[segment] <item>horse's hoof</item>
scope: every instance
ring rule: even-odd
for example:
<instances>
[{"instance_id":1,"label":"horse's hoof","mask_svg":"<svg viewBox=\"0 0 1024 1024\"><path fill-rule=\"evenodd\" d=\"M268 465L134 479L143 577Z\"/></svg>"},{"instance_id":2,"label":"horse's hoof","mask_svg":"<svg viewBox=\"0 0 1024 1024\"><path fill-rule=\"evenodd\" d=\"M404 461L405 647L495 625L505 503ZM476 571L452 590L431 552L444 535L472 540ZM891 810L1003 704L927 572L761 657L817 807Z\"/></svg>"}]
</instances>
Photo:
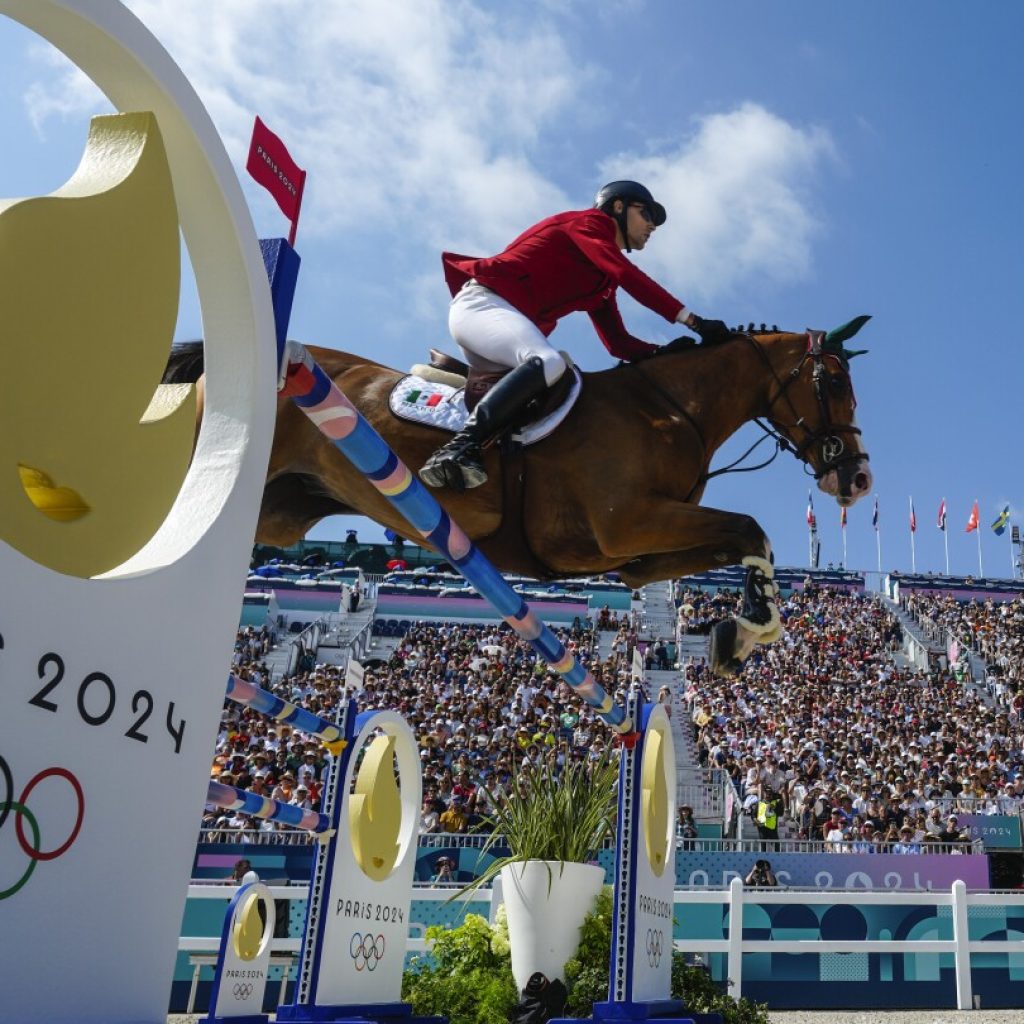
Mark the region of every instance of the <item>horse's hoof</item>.
<instances>
[{"instance_id":1,"label":"horse's hoof","mask_svg":"<svg viewBox=\"0 0 1024 1024\"><path fill-rule=\"evenodd\" d=\"M711 631L709 646L709 661L712 672L718 676L732 677L736 676L742 668L742 663L735 655L737 643L737 625L734 619L727 619L717 624Z\"/></svg>"}]
</instances>

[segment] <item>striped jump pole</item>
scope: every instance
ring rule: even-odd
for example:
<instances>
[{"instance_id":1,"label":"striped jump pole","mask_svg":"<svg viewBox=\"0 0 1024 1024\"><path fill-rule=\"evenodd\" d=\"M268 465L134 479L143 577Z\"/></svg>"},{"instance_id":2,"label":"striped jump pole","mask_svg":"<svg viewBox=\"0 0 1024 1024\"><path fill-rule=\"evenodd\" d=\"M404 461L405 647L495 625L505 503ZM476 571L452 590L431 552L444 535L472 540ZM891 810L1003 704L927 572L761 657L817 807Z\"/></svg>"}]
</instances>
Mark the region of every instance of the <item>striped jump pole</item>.
<instances>
[{"instance_id":1,"label":"striped jump pole","mask_svg":"<svg viewBox=\"0 0 1024 1024\"><path fill-rule=\"evenodd\" d=\"M621 737L636 738L633 722L612 698L580 664L511 587L418 479L403 463L299 342L288 341L283 355L284 383L279 392L291 399L350 462L357 467L409 523L454 566L474 588L564 681L588 705Z\"/></svg>"},{"instance_id":2,"label":"striped jump pole","mask_svg":"<svg viewBox=\"0 0 1024 1024\"><path fill-rule=\"evenodd\" d=\"M211 780L208 785L207 803L214 806L234 810L239 810L254 817L282 823L317 834L324 834L331 831L330 818L326 815L245 791L229 785Z\"/></svg>"},{"instance_id":3,"label":"striped jump pole","mask_svg":"<svg viewBox=\"0 0 1024 1024\"><path fill-rule=\"evenodd\" d=\"M228 679L226 698L250 708L281 723L289 725L305 733L313 735L320 739L335 756L345 745L343 731L337 724L281 698L232 673Z\"/></svg>"}]
</instances>

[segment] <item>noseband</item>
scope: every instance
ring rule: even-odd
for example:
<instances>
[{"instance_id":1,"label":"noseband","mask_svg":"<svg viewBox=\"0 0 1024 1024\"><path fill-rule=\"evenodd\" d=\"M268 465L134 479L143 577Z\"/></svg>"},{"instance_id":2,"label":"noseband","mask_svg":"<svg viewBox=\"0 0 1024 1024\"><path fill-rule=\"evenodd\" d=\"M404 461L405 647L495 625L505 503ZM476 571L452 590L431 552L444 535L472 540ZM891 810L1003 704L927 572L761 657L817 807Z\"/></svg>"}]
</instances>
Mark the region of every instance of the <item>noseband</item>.
<instances>
[{"instance_id":1,"label":"noseband","mask_svg":"<svg viewBox=\"0 0 1024 1024\"><path fill-rule=\"evenodd\" d=\"M827 389L828 374L825 368L823 347L824 331L807 330L808 348L797 365L790 371L785 380L781 380L761 346L748 334L744 334L769 368L778 386L778 390L768 403L770 423L775 424L770 412L781 399L785 400L794 422L784 426L789 432L798 428L804 432L804 440L798 446L784 436L772 425L767 425L757 420L759 426L775 439L780 448L791 452L807 466L809 462L808 453L815 444L820 444L822 470L813 473L814 479L819 480L830 472L845 464L870 460L867 452L847 452L841 434L861 435L861 429L852 424L846 425L833 423L829 408ZM814 431L805 423L805 418L798 415L788 391L801 374L804 366L809 359L813 362L812 379L815 396L820 415L820 426Z\"/></svg>"}]
</instances>

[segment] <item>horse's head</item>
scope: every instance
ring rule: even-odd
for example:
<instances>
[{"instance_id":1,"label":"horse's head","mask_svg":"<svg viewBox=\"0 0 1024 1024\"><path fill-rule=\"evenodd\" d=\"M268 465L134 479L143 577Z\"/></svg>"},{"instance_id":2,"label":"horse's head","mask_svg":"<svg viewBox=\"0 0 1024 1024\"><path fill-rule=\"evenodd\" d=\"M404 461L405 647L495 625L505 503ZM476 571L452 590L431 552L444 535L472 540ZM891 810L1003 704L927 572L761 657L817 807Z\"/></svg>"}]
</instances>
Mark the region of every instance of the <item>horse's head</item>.
<instances>
[{"instance_id":1,"label":"horse's head","mask_svg":"<svg viewBox=\"0 0 1024 1024\"><path fill-rule=\"evenodd\" d=\"M775 373L779 388L770 401L768 420L792 445L797 456L811 468L821 490L834 497L842 507L851 505L872 490L872 476L855 417L856 402L849 369L849 360L863 352L845 350L843 343L855 335L870 317L861 316L829 332L809 330L805 336L806 349L798 363L785 374Z\"/></svg>"}]
</instances>

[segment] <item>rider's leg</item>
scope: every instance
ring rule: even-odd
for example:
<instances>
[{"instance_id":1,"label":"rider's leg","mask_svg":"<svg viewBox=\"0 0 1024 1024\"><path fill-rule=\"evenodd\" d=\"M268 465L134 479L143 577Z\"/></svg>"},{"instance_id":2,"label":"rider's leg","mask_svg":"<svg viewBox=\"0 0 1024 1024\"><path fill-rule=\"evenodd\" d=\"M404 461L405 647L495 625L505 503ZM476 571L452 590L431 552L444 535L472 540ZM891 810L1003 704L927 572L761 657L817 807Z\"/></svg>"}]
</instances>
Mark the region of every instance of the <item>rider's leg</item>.
<instances>
[{"instance_id":1,"label":"rider's leg","mask_svg":"<svg viewBox=\"0 0 1024 1024\"><path fill-rule=\"evenodd\" d=\"M487 481L480 445L515 422L527 404L540 395L560 377L565 368L564 361L530 320L488 289L471 282L452 301L450 324L453 336L471 362L515 367L484 395L460 432L434 453L420 470L420 477L431 486L460 490L477 486Z\"/></svg>"}]
</instances>

